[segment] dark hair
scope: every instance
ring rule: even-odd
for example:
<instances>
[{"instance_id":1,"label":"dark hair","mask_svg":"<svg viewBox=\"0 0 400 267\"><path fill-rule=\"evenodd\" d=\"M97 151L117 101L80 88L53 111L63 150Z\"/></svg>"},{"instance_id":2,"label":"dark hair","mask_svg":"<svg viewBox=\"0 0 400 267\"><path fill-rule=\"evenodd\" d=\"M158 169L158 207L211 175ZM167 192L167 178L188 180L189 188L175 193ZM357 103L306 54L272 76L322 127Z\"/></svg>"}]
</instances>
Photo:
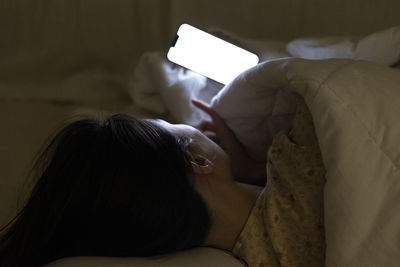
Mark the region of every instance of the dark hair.
<instances>
[{"instance_id":1,"label":"dark hair","mask_svg":"<svg viewBox=\"0 0 400 267\"><path fill-rule=\"evenodd\" d=\"M85 119L74 122L64 128L53 140L37 161L35 167L40 169L37 181L26 204L0 238L0 266L40 266L56 259L69 256L150 256L176 251L201 245L210 227L210 216L205 202L195 190L188 176L187 164L185 164L185 151L189 143L188 138L175 136L151 121L136 119L126 115L119 114L112 116L103 122L95 119Z\"/></svg>"}]
</instances>

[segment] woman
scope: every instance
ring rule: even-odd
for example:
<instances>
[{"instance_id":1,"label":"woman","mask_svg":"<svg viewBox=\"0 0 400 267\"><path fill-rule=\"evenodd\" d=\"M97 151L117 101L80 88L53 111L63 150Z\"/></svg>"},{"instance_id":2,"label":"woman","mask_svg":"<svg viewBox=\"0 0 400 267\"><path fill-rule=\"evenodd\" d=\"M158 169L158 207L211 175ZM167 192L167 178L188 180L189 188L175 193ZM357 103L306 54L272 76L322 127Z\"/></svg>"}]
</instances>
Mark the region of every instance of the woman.
<instances>
[{"instance_id":1,"label":"woman","mask_svg":"<svg viewBox=\"0 0 400 267\"><path fill-rule=\"evenodd\" d=\"M0 241L0 266L40 266L56 259L69 256L150 256L200 246L207 246L233 251L238 243L242 246L243 240L239 238L263 187L252 185L265 183L265 164L252 161L232 132L212 109L204 103L193 101L196 106L209 114L213 121L201 123L197 129L184 125L173 125L161 120L140 120L124 115L115 115L103 122L88 119L74 122L61 131L42 154L36 165L39 178L26 205L10 225L2 233ZM238 256L247 259L237 248Z\"/></svg>"}]
</instances>

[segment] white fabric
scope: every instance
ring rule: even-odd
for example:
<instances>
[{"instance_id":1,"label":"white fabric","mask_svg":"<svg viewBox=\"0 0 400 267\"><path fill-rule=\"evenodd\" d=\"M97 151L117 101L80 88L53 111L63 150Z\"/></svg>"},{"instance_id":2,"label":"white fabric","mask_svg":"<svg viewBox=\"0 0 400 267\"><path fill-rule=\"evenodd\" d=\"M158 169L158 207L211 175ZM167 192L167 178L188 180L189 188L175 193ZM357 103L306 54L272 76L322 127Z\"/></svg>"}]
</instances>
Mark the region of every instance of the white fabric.
<instances>
[{"instance_id":1,"label":"white fabric","mask_svg":"<svg viewBox=\"0 0 400 267\"><path fill-rule=\"evenodd\" d=\"M182 266L201 267L205 266L210 267L242 267L245 265L230 254L224 251L210 248L195 248L197 249L188 250L177 253L158 256L154 257L146 258L133 257L129 258L118 258L96 257L80 257L63 259L46 265L46 267L67 267L71 266L78 267L106 267L110 266L117 267L137 266L146 267L153 267L157 266L162 267L173 267Z\"/></svg>"},{"instance_id":2,"label":"white fabric","mask_svg":"<svg viewBox=\"0 0 400 267\"><path fill-rule=\"evenodd\" d=\"M222 86L209 80L205 77L189 70L174 65L158 52L144 54L139 62L131 81L129 92L135 104L154 113L162 116L168 113L177 122L185 122L189 124L194 124L202 119L205 115L201 113L197 110L193 110L189 104L191 98L200 99L204 101L209 102Z\"/></svg>"},{"instance_id":3,"label":"white fabric","mask_svg":"<svg viewBox=\"0 0 400 267\"><path fill-rule=\"evenodd\" d=\"M335 37L306 39L299 39L292 41L287 44L287 50L292 56L309 59L347 58L366 60L386 66L390 66L400 61L400 26L397 26L371 34L365 37L360 39L353 37Z\"/></svg>"},{"instance_id":4,"label":"white fabric","mask_svg":"<svg viewBox=\"0 0 400 267\"><path fill-rule=\"evenodd\" d=\"M213 107L226 121L253 155L261 157L270 142L271 130L276 131L275 117L280 119L282 115L290 117L296 107L296 97L293 93L300 94L305 100L311 111L320 145L324 163L327 170L327 183L325 189L325 216L327 247L326 267L339 266L397 266L400 261L400 212L400 151L399 147L400 127L398 116L400 112L400 71L380 66L363 61L341 60L311 61L299 59L287 59L261 64L237 77L232 83L221 90L211 102Z\"/></svg>"}]
</instances>

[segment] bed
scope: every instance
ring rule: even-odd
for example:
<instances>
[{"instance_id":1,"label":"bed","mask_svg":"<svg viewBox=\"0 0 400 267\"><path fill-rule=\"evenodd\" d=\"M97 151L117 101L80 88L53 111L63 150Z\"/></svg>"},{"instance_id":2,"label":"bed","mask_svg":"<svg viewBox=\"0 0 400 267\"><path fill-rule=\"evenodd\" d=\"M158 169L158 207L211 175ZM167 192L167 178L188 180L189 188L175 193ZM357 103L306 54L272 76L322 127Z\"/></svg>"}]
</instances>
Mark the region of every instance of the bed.
<instances>
[{"instance_id":1,"label":"bed","mask_svg":"<svg viewBox=\"0 0 400 267\"><path fill-rule=\"evenodd\" d=\"M396 10L400 10L399 1L316 1L310 0L254 3L250 4L239 1L200 1L192 4L187 1L60 1L56 4L49 1L34 2L2 0L0 4L0 31L2 38L0 53L0 116L1 122L0 167L2 174L0 181L0 225L4 225L16 212L24 200L23 193L29 190L29 184L25 180L31 162L44 141L68 120L83 114L102 116L112 113L121 112L141 117L162 117L172 121L193 124L206 117L189 106L188 98L195 97L211 103L227 121L255 158L259 157L267 148L274 131L291 126L280 118L289 118L293 112L293 103L287 100L294 95L303 96L312 111L325 156L324 162L329 168L325 198L327 237L327 266L396 266L400 259L399 205L400 187L398 136L400 127L395 117L400 113L399 27L400 23ZM181 22L190 22L197 26L215 31L214 25L260 55L264 63L245 73L225 88L194 73L176 67L165 61L164 53L173 33ZM210 249L201 249L155 259L65 259L51 265L56 266L145 266L185 266L188 261L194 266L244 266L241 262L224 252ZM254 90L269 91L253 109L244 103L254 103ZM238 115L228 106L242 105ZM263 135L250 135L261 127ZM149 73L158 77L149 82ZM357 94L350 94L355 86ZM245 123L243 111L247 112ZM355 169L363 172L352 173ZM331 87L331 91L321 89ZM277 109L264 109L273 106Z\"/></svg>"}]
</instances>

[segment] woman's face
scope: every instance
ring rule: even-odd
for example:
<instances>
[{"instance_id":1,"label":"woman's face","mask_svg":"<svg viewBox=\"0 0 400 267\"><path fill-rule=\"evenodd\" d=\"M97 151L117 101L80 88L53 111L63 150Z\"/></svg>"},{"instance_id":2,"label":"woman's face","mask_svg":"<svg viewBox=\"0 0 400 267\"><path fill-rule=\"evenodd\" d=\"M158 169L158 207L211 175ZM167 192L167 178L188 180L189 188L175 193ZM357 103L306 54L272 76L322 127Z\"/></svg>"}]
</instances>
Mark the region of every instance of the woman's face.
<instances>
[{"instance_id":1,"label":"woman's face","mask_svg":"<svg viewBox=\"0 0 400 267\"><path fill-rule=\"evenodd\" d=\"M189 147L190 152L195 155L200 155L206 158L212 162L214 166L214 170L215 174L219 177L229 177L229 179L232 179L230 173L230 165L229 158L223 149L218 145L207 137L197 129L191 126L182 124L171 124L163 120L158 119L150 121L165 129L174 135L179 136L189 137L192 141Z\"/></svg>"}]
</instances>

